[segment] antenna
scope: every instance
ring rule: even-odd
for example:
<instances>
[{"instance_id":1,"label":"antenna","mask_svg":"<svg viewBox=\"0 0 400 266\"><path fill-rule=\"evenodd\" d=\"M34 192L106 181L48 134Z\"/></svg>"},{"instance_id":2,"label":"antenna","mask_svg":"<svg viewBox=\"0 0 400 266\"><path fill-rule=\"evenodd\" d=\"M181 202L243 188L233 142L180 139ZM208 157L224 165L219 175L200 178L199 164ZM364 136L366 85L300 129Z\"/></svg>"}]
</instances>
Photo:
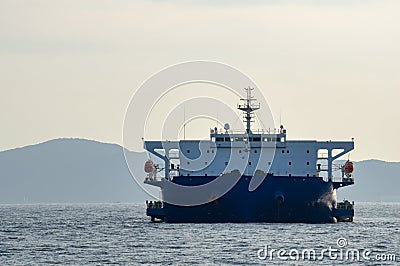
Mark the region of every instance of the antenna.
<instances>
[{"instance_id":1,"label":"antenna","mask_svg":"<svg viewBox=\"0 0 400 266\"><path fill-rule=\"evenodd\" d=\"M186 132L185 128L186 126L186 120L185 107L185 103L183 106L183 122L184 122L183 127L184 141L186 138L185 139Z\"/></svg>"},{"instance_id":2,"label":"antenna","mask_svg":"<svg viewBox=\"0 0 400 266\"><path fill-rule=\"evenodd\" d=\"M225 131L225 133L228 133L228 131L230 128L230 127L229 123L225 123L224 127Z\"/></svg>"},{"instance_id":3,"label":"antenna","mask_svg":"<svg viewBox=\"0 0 400 266\"><path fill-rule=\"evenodd\" d=\"M252 133L250 128L251 126L252 119L254 116L252 113L260 108L260 104L252 104L252 101L255 101L254 97L251 95L251 91L255 89L254 88L248 87L249 88L245 88L245 89L247 93L247 98L245 99L241 99L244 103L240 105L240 103L237 108L242 111L243 111L244 116L243 116L245 120L242 122L246 122L246 131L247 135Z\"/></svg>"}]
</instances>

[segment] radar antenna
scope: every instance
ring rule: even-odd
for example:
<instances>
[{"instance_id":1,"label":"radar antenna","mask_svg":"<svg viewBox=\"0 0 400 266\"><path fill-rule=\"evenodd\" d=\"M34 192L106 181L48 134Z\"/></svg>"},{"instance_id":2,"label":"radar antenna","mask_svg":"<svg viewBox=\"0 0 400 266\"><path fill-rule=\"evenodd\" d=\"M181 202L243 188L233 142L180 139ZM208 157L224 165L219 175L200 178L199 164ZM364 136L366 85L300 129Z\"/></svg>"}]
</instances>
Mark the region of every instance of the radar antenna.
<instances>
[{"instance_id":1,"label":"radar antenna","mask_svg":"<svg viewBox=\"0 0 400 266\"><path fill-rule=\"evenodd\" d=\"M245 88L245 89L247 93L247 98L245 99L239 99L244 102L242 103L244 104L239 104L237 108L242 111L243 111L244 116L242 117L244 118L243 122L246 122L246 132L247 134L251 134L251 122L255 121L253 120L254 116L253 112L259 109L260 109L260 104L253 104L252 101L255 101L254 97L251 95L251 91L255 89L254 88L248 87L249 88Z\"/></svg>"}]
</instances>

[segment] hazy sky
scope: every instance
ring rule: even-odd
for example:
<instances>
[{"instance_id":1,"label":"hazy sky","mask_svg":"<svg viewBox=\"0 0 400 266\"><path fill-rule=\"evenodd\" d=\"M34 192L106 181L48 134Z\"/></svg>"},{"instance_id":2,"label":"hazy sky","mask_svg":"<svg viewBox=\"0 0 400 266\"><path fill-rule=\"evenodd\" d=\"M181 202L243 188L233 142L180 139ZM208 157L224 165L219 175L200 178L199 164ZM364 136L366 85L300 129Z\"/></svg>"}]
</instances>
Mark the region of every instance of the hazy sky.
<instances>
[{"instance_id":1,"label":"hazy sky","mask_svg":"<svg viewBox=\"0 0 400 266\"><path fill-rule=\"evenodd\" d=\"M354 136L357 147L350 157L355 160L374 158L400 162L400 106L400 1L233 1L169 1L87 0L73 1L44 0L40 1L0 0L0 120L1 128L0 151L60 137L77 137L122 144L122 126L124 114L131 95L140 84L153 73L169 65L184 61L201 59L224 62L243 71L254 79L266 96L278 124L280 112L290 139L349 140Z\"/></svg>"}]
</instances>

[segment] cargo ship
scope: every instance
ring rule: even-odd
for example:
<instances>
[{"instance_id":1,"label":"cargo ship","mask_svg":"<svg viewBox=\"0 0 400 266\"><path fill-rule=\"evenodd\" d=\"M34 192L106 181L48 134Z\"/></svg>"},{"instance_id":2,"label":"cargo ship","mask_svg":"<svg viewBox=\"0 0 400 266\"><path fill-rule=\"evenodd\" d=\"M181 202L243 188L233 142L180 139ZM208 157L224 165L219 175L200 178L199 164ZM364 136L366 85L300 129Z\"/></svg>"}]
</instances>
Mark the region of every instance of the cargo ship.
<instances>
[{"instance_id":1,"label":"cargo ship","mask_svg":"<svg viewBox=\"0 0 400 266\"><path fill-rule=\"evenodd\" d=\"M282 124L277 130L252 130L252 123L254 119L254 112L261 107L251 95L251 88L247 88L247 95L237 107L243 113L244 125L242 132L233 132L226 123L224 129L210 128L210 140L144 141L144 146L147 151L158 158L159 164L149 160L145 162L145 171L147 175L144 182L149 185L159 187L161 191L161 201L147 201L146 213L153 222L188 223L254 222L301 223L317 223L352 222L354 215L354 202L337 202L337 189L354 184L353 163L348 160L338 160L354 149L354 140L345 141L287 140L287 132ZM210 184L216 184L204 190L184 190L188 188L203 188Z\"/></svg>"}]
</instances>

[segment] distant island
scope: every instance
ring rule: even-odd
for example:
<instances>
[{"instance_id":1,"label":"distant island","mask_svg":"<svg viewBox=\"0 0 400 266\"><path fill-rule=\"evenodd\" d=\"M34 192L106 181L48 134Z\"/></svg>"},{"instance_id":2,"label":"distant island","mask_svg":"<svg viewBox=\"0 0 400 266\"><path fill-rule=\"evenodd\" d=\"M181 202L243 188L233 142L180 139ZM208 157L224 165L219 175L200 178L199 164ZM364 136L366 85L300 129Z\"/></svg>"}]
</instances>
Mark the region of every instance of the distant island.
<instances>
[{"instance_id":1,"label":"distant island","mask_svg":"<svg viewBox=\"0 0 400 266\"><path fill-rule=\"evenodd\" d=\"M82 203L143 202L151 197L141 189L131 176L124 159L123 149L120 145L103 143L91 140L79 139L64 139L52 140L38 144L0 152L0 204L25 203ZM355 163L355 185L350 188L344 188L339 191L338 200L347 199L362 202L400 202L400 194L398 190L400 183L400 162L386 162L378 160L366 160ZM130 153L138 168L143 169L143 165L148 156L144 153Z\"/></svg>"}]
</instances>

